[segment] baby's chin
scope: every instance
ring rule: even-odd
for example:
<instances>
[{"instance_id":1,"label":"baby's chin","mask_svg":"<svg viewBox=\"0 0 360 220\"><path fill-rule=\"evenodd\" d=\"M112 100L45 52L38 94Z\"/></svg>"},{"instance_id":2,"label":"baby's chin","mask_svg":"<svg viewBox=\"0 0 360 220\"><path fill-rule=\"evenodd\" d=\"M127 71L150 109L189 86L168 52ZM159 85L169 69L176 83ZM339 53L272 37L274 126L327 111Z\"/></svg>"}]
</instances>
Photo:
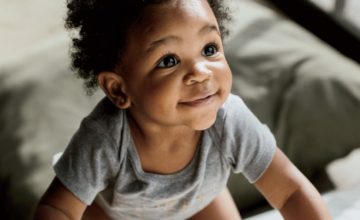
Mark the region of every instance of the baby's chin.
<instances>
[{"instance_id":1,"label":"baby's chin","mask_svg":"<svg viewBox=\"0 0 360 220\"><path fill-rule=\"evenodd\" d=\"M209 116L206 118L202 118L202 119L197 121L197 122L192 123L191 127L195 130L200 131L202 131L207 129L214 125L214 124L216 120L216 116L210 117Z\"/></svg>"}]
</instances>

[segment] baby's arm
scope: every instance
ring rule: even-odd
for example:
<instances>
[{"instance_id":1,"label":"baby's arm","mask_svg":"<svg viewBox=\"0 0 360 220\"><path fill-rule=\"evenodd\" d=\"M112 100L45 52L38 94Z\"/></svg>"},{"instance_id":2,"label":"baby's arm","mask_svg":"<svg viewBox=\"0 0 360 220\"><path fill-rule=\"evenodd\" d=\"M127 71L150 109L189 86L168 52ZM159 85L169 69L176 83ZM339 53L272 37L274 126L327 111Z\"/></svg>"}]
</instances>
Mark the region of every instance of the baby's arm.
<instances>
[{"instance_id":1,"label":"baby's arm","mask_svg":"<svg viewBox=\"0 0 360 220\"><path fill-rule=\"evenodd\" d=\"M193 216L190 220L241 220L241 218L237 208L232 198L228 189L226 188L223 192L218 195L210 204L198 213Z\"/></svg>"},{"instance_id":2,"label":"baby's arm","mask_svg":"<svg viewBox=\"0 0 360 220\"><path fill-rule=\"evenodd\" d=\"M269 167L262 176L255 184L258 189L265 197L274 208L278 209L284 218L294 220L298 219L304 220L302 219L323 220L332 219L327 209L323 200L318 192L315 188L309 181L290 161L278 148L277 151Z\"/></svg>"},{"instance_id":3,"label":"baby's arm","mask_svg":"<svg viewBox=\"0 0 360 220\"><path fill-rule=\"evenodd\" d=\"M87 206L87 205L82 202L75 196L55 177L48 189L43 196L40 201L35 212L34 220L38 220L47 219L60 220L73 220L77 219L80 220Z\"/></svg>"}]
</instances>

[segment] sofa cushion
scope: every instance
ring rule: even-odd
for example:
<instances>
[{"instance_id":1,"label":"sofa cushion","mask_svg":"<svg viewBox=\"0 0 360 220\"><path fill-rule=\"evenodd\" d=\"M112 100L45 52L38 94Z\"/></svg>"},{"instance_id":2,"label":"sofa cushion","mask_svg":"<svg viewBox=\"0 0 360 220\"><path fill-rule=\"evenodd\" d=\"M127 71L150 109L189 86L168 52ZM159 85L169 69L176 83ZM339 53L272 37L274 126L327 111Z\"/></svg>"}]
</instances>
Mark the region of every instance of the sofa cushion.
<instances>
[{"instance_id":1,"label":"sofa cushion","mask_svg":"<svg viewBox=\"0 0 360 220\"><path fill-rule=\"evenodd\" d=\"M240 95L257 116L270 127L276 137L279 146L289 157L310 179L322 191L332 186L326 177L324 169L327 163L350 152L352 149L360 146L360 137L357 133L360 129L360 68L358 64L340 54L304 29L260 1L243 1L230 1L230 8L233 13L233 20L230 27L232 33L226 41L226 54L234 76L233 92ZM232 176L229 185L239 207L252 206L254 201L247 202L255 198L259 201L260 195L254 195L252 186L247 186L241 177Z\"/></svg>"},{"instance_id":2,"label":"sofa cushion","mask_svg":"<svg viewBox=\"0 0 360 220\"><path fill-rule=\"evenodd\" d=\"M51 164L52 157L56 152L63 151L73 133L79 125L80 121L92 108L102 95L98 93L92 97L88 97L83 90L82 83L79 79L75 78L69 69L68 47L69 41L66 36L51 40L51 43L43 43L34 53L2 66L0 70L0 121L1 125L0 130L0 187L2 198L0 213L1 219L25 219L30 218L32 210L40 197L44 192L54 176Z\"/></svg>"}]
</instances>

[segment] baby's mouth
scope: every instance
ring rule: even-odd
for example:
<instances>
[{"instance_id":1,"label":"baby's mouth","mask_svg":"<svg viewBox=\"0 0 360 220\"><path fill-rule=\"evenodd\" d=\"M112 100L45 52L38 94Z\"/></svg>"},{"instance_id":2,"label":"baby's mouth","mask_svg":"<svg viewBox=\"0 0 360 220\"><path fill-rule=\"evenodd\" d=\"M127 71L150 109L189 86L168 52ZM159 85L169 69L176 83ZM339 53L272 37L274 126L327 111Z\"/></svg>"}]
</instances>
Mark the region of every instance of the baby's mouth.
<instances>
[{"instance_id":1,"label":"baby's mouth","mask_svg":"<svg viewBox=\"0 0 360 220\"><path fill-rule=\"evenodd\" d=\"M198 106L205 105L211 103L214 98L216 94L216 92L214 93L212 93L197 97L194 98L187 101L184 101L178 103L180 104L190 106L196 107Z\"/></svg>"}]
</instances>

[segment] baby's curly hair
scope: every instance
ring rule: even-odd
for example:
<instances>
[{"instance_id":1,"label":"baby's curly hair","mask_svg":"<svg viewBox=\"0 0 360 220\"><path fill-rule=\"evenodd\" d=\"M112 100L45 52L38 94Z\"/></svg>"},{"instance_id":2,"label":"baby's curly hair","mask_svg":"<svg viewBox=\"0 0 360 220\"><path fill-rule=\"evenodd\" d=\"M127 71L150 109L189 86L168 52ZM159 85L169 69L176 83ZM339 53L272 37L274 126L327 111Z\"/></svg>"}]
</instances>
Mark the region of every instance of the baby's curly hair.
<instances>
[{"instance_id":1,"label":"baby's curly hair","mask_svg":"<svg viewBox=\"0 0 360 220\"><path fill-rule=\"evenodd\" d=\"M157 4L165 2L170 0L67 0L67 5L68 11L65 26L69 31L74 30L78 31L78 35L72 39L73 44L71 52L72 60L72 68L80 78L84 79L84 85L88 94L92 94L98 87L97 76L101 71L113 71L117 65L121 62L122 53L125 48L126 34L130 27L141 15L146 6L150 4ZM222 0L207 0L213 11L218 22L221 33L223 37L229 33L223 24L230 19L228 11L223 5Z\"/></svg>"}]
</instances>

